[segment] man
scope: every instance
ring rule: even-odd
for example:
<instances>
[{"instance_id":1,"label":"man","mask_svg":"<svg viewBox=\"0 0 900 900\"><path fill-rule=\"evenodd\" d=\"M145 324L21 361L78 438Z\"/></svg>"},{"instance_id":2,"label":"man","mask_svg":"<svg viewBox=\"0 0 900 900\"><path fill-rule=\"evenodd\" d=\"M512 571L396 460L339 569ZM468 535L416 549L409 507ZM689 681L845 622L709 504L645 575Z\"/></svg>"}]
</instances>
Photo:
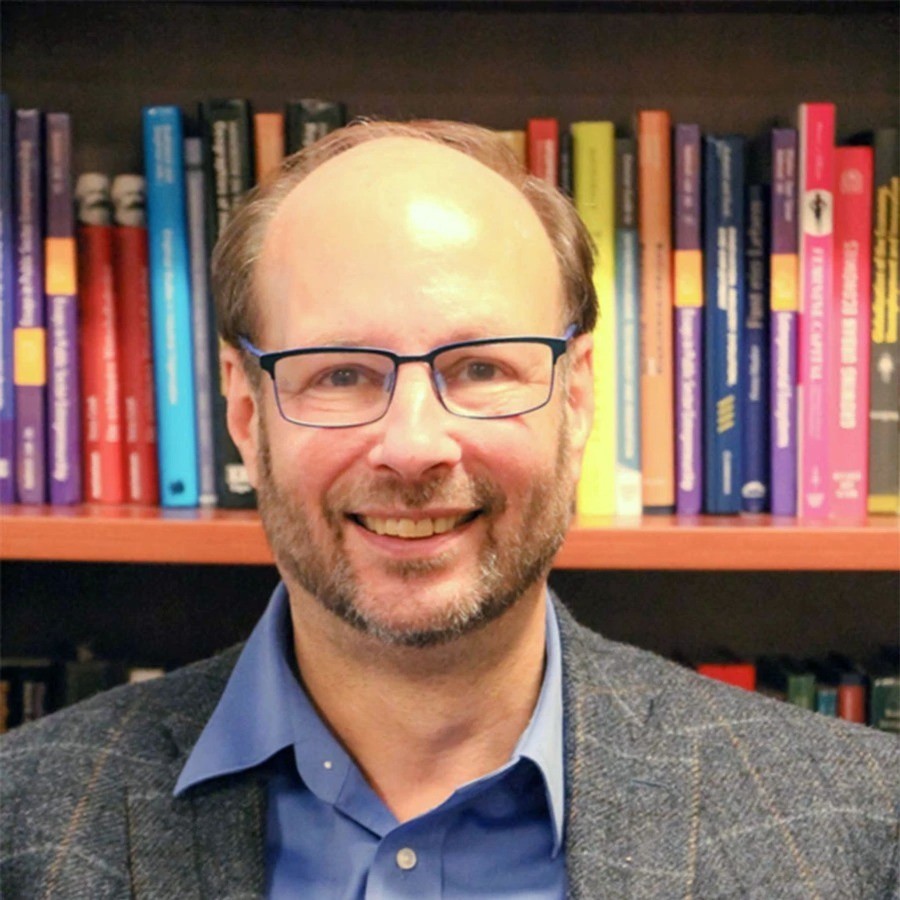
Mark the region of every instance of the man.
<instances>
[{"instance_id":1,"label":"man","mask_svg":"<svg viewBox=\"0 0 900 900\"><path fill-rule=\"evenodd\" d=\"M5 742L4 897L319 897L328 898L885 897L897 891L897 754L894 740L710 682L643 652L608 642L578 626L548 592L547 573L564 536L592 414L590 333L596 314L589 241L571 208L557 194L521 173L490 133L459 124L374 124L345 128L294 159L234 219L214 255L214 280L221 321L230 428L259 494L260 513L283 580L247 646L155 682L116 691L12 734Z\"/></svg>"}]
</instances>

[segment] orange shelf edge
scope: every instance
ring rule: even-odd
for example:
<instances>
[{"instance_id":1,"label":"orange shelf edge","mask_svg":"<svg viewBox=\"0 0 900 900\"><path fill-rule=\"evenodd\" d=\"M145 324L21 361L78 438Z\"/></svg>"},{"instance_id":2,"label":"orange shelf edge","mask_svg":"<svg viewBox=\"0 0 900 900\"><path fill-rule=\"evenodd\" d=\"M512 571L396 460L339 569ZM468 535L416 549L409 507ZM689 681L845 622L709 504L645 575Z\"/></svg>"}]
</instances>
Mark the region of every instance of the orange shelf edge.
<instances>
[{"instance_id":1,"label":"orange shelf edge","mask_svg":"<svg viewBox=\"0 0 900 900\"><path fill-rule=\"evenodd\" d=\"M872 517L861 523L810 523L764 517L702 517L687 519L670 516L626 520L594 518L576 520L555 563L562 569L753 570L829 570L900 571L900 520L889 517ZM173 510L84 506L69 508L0 506L0 560L271 565L274 561L255 511Z\"/></svg>"}]
</instances>

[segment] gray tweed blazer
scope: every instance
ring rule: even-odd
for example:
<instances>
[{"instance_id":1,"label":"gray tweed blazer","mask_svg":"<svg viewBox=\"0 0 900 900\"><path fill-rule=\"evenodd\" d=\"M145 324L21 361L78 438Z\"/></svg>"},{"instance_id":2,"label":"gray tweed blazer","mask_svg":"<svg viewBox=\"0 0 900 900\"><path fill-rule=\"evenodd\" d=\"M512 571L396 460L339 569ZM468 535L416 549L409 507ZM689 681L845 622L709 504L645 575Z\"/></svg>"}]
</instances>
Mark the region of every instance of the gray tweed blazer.
<instances>
[{"instance_id":1,"label":"gray tweed blazer","mask_svg":"<svg viewBox=\"0 0 900 900\"><path fill-rule=\"evenodd\" d=\"M885 898L898 896L898 790L900 754L894 737L835 721L710 681L646 652L608 641L582 628L560 607L564 673L567 774L566 855L570 898L766 898ZM222 691L237 656L237 649L155 681L116 690L8 734L2 741L2 845L0 849L0 887L6 900L25 898L177 900L257 898L264 892L265 790L261 773L224 778L195 788L180 800L172 797L173 784Z\"/></svg>"}]
</instances>

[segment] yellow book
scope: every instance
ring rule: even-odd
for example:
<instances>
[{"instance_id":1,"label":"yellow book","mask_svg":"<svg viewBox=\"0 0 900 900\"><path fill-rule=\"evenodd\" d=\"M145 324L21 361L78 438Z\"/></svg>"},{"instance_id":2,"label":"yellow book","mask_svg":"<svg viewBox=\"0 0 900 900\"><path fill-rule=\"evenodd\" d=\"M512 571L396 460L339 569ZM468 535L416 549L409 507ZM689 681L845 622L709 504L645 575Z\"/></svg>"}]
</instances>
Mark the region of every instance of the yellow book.
<instances>
[{"instance_id":1,"label":"yellow book","mask_svg":"<svg viewBox=\"0 0 900 900\"><path fill-rule=\"evenodd\" d=\"M615 129L611 122L579 122L572 125L575 205L596 246L594 282L599 304L599 320L593 336L595 415L592 431L588 439L577 497L577 512L586 515L613 515L616 510L615 490L617 417L616 408L616 384L617 374L615 288Z\"/></svg>"}]
</instances>

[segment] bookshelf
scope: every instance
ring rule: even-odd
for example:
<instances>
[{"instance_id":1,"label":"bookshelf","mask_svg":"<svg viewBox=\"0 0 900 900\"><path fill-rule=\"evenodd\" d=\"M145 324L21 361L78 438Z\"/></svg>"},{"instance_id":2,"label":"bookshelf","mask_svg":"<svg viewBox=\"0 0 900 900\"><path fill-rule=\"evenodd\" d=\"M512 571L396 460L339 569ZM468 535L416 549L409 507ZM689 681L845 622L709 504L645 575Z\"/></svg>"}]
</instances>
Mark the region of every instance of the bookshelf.
<instances>
[{"instance_id":1,"label":"bookshelf","mask_svg":"<svg viewBox=\"0 0 900 900\"><path fill-rule=\"evenodd\" d=\"M774 124L791 125L798 102L823 99L838 103L840 139L898 120L898 6L893 0L845 2L643 2L426 2L100 2L5 2L0 6L2 86L16 105L66 110L74 117L76 171L99 170L114 174L141 169L139 108L150 103L176 103L190 112L203 97L247 96L256 110L276 110L291 96L324 96L344 100L352 115L457 117L497 128L520 128L528 116L553 115L563 127L578 119L610 118L624 133L639 107L668 108L676 121L698 121L705 130L762 135ZM611 636L664 652L729 644L740 652L867 652L896 637L900 543L896 519L873 519L857 525L813 525L759 518L646 518L638 522L578 521L560 554L554 581L581 619ZM45 653L60 643L99 634L108 653L185 663L242 636L258 614L275 574L256 514L77 507L71 510L8 508L0 510L0 566L6 652Z\"/></svg>"}]
</instances>

